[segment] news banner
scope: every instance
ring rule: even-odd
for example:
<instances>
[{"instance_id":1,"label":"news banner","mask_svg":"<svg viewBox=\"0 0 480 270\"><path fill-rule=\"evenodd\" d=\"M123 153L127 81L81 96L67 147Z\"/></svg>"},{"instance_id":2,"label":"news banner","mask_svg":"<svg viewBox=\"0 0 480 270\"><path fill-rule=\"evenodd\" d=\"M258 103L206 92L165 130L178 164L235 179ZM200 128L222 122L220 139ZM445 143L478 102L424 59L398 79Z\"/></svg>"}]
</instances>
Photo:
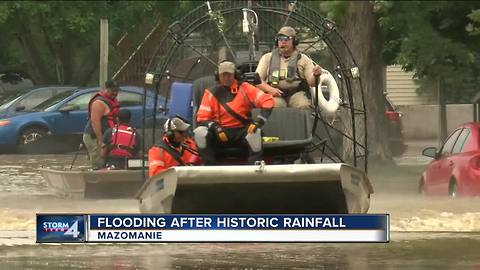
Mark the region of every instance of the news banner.
<instances>
[{"instance_id":1,"label":"news banner","mask_svg":"<svg viewBox=\"0 0 480 270\"><path fill-rule=\"evenodd\" d=\"M76 215L70 214L37 214L36 234L38 243L46 243L125 242L143 243L148 242L281 242L376 242L380 243L389 242L389 214L341 215L179 215L146 215L80 214Z\"/></svg>"}]
</instances>

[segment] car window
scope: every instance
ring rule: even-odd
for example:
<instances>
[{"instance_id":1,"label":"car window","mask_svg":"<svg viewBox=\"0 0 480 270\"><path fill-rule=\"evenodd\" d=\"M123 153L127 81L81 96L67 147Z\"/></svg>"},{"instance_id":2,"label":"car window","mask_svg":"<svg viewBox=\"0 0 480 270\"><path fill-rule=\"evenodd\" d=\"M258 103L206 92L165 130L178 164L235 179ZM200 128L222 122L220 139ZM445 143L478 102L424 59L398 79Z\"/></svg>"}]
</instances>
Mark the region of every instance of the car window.
<instances>
[{"instance_id":1,"label":"car window","mask_svg":"<svg viewBox=\"0 0 480 270\"><path fill-rule=\"evenodd\" d=\"M468 140L470 134L470 130L468 128L464 128L466 129L463 129L456 142L453 148L452 153L453 154L457 154L461 152L465 144Z\"/></svg>"},{"instance_id":2,"label":"car window","mask_svg":"<svg viewBox=\"0 0 480 270\"><path fill-rule=\"evenodd\" d=\"M142 95L135 93L127 92L123 91L125 92L119 92L117 98L120 107L133 106L141 106L142 104Z\"/></svg>"},{"instance_id":3,"label":"car window","mask_svg":"<svg viewBox=\"0 0 480 270\"><path fill-rule=\"evenodd\" d=\"M20 91L10 92L6 92L0 93L0 103L2 104L0 107L1 108L6 108L10 106L5 104L10 104L14 102L14 100L20 99L19 98L32 90L31 88L27 88Z\"/></svg>"},{"instance_id":4,"label":"car window","mask_svg":"<svg viewBox=\"0 0 480 270\"><path fill-rule=\"evenodd\" d=\"M22 96L18 96L13 99L9 101L8 101L2 105L0 107L0 112L6 111L9 107L20 99L22 98Z\"/></svg>"},{"instance_id":5,"label":"car window","mask_svg":"<svg viewBox=\"0 0 480 270\"><path fill-rule=\"evenodd\" d=\"M71 106L72 105L77 107L76 111L77 110L87 110L90 99L92 98L95 93L88 93L77 96L62 106L60 109L67 106Z\"/></svg>"},{"instance_id":6,"label":"car window","mask_svg":"<svg viewBox=\"0 0 480 270\"><path fill-rule=\"evenodd\" d=\"M57 95L66 91L75 89L75 87L67 87L65 88L54 88L52 89L53 91L53 95L51 96L56 95Z\"/></svg>"},{"instance_id":7,"label":"car window","mask_svg":"<svg viewBox=\"0 0 480 270\"><path fill-rule=\"evenodd\" d=\"M63 100L68 97L74 93L74 90L68 90L64 92L63 92L48 99L34 107L32 110L37 111L41 111L45 110L48 111L51 107L55 105L59 102Z\"/></svg>"},{"instance_id":8,"label":"car window","mask_svg":"<svg viewBox=\"0 0 480 270\"><path fill-rule=\"evenodd\" d=\"M454 132L454 133L451 134L444 144L441 151L441 155L444 155L450 153L458 136L461 131L461 129L459 129Z\"/></svg>"},{"instance_id":9,"label":"car window","mask_svg":"<svg viewBox=\"0 0 480 270\"><path fill-rule=\"evenodd\" d=\"M48 99L52 97L53 93L53 89L43 89L39 91L36 91L27 96L17 104L17 107L21 106L25 106L24 112L25 111L31 111L34 107Z\"/></svg>"}]
</instances>

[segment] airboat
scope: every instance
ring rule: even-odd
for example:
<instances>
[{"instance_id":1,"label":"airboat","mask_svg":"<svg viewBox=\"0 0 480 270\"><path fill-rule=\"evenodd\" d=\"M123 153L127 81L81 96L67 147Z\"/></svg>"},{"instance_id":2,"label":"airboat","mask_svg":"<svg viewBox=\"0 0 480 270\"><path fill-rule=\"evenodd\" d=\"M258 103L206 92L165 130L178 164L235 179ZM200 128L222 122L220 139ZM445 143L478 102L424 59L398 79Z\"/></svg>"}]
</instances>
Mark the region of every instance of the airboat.
<instances>
[{"instance_id":1,"label":"airboat","mask_svg":"<svg viewBox=\"0 0 480 270\"><path fill-rule=\"evenodd\" d=\"M264 162L254 165L234 165L229 162L229 157L245 154L245 149L226 149L218 154L222 163L216 166L202 166L174 167L146 181L137 194L141 212L146 213L313 213L367 213L373 189L367 177L367 139L365 102L358 67L346 43L337 30L334 22L323 17L309 6L297 1L289 3L285 1L206 1L169 27L160 42L145 77L145 84L154 88L157 94L167 95L170 106L165 116L179 115L192 120L195 127L195 115L205 88L216 86L212 74L222 60L233 61L244 74L254 72L261 55L274 49L274 36L282 26L289 25L297 29L300 42L296 49L308 55L324 69L319 85L311 89L312 111L306 111L293 108L275 108L266 125L262 128L264 138L278 138L273 141L264 140ZM161 131L154 126L151 130L150 140L145 142L146 146L155 144L161 137Z\"/></svg>"},{"instance_id":2,"label":"airboat","mask_svg":"<svg viewBox=\"0 0 480 270\"><path fill-rule=\"evenodd\" d=\"M367 176L368 157L366 120L366 108L359 69L347 44L338 31L334 22L324 17L305 3L280 1L206 1L169 26L160 40L152 57L145 75L145 92L151 90L167 98L164 107L154 109L150 116L144 108L144 119L154 116L150 124L144 121L142 131L144 153L162 137L162 122L169 117L180 116L191 121L195 127L195 114L205 89L215 85L213 74L221 60L231 60L245 75L254 72L261 55L274 49L274 37L281 27L287 25L295 28L300 41L297 49L321 65L324 70L318 86L311 89L312 107L310 111L288 108L275 108L263 129L264 161L254 165L242 165L232 162L230 157L246 155L245 149L227 149L216 158L222 161L218 166L200 166L174 167L149 179L146 173L146 158L137 161L137 170L124 170L97 172L87 172L76 171L69 173L44 169L42 173L49 184L58 194L73 195L71 187L77 187L77 197L88 197L91 192L99 196L109 197L118 183L129 190L123 196L131 196L134 190L142 213L200 213L204 214L267 213L367 213L373 188ZM157 110L162 110L164 117L156 120Z\"/></svg>"}]
</instances>

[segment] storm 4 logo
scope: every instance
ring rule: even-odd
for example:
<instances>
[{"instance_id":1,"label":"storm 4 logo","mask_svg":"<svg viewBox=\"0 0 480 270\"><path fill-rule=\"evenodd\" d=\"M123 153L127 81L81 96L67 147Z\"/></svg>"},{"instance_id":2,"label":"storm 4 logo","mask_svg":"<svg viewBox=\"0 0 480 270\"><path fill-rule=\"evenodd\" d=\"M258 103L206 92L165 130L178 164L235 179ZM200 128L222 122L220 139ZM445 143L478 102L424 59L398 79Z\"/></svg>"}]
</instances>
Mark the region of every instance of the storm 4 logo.
<instances>
[{"instance_id":1,"label":"storm 4 logo","mask_svg":"<svg viewBox=\"0 0 480 270\"><path fill-rule=\"evenodd\" d=\"M75 221L71 226L66 222L43 222L43 231L48 232L64 232L64 235L70 235L74 238L78 238L79 233L78 226L78 221Z\"/></svg>"},{"instance_id":2,"label":"storm 4 logo","mask_svg":"<svg viewBox=\"0 0 480 270\"><path fill-rule=\"evenodd\" d=\"M81 242L85 241L85 221L84 216L74 215L42 215L38 214L37 217L37 242Z\"/></svg>"}]
</instances>

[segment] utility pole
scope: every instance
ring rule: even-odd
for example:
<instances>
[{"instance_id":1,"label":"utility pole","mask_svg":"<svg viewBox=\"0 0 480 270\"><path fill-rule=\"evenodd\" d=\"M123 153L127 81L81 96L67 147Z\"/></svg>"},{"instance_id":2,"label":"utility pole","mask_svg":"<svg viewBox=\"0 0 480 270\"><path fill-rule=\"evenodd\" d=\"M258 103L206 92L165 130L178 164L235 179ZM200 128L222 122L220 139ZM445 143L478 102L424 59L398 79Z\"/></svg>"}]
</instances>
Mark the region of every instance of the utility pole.
<instances>
[{"instance_id":1,"label":"utility pole","mask_svg":"<svg viewBox=\"0 0 480 270\"><path fill-rule=\"evenodd\" d=\"M108 19L104 18L103 17L100 21L100 51L99 74L99 84L100 88L102 88L106 80L108 80L108 52L109 42Z\"/></svg>"}]
</instances>

